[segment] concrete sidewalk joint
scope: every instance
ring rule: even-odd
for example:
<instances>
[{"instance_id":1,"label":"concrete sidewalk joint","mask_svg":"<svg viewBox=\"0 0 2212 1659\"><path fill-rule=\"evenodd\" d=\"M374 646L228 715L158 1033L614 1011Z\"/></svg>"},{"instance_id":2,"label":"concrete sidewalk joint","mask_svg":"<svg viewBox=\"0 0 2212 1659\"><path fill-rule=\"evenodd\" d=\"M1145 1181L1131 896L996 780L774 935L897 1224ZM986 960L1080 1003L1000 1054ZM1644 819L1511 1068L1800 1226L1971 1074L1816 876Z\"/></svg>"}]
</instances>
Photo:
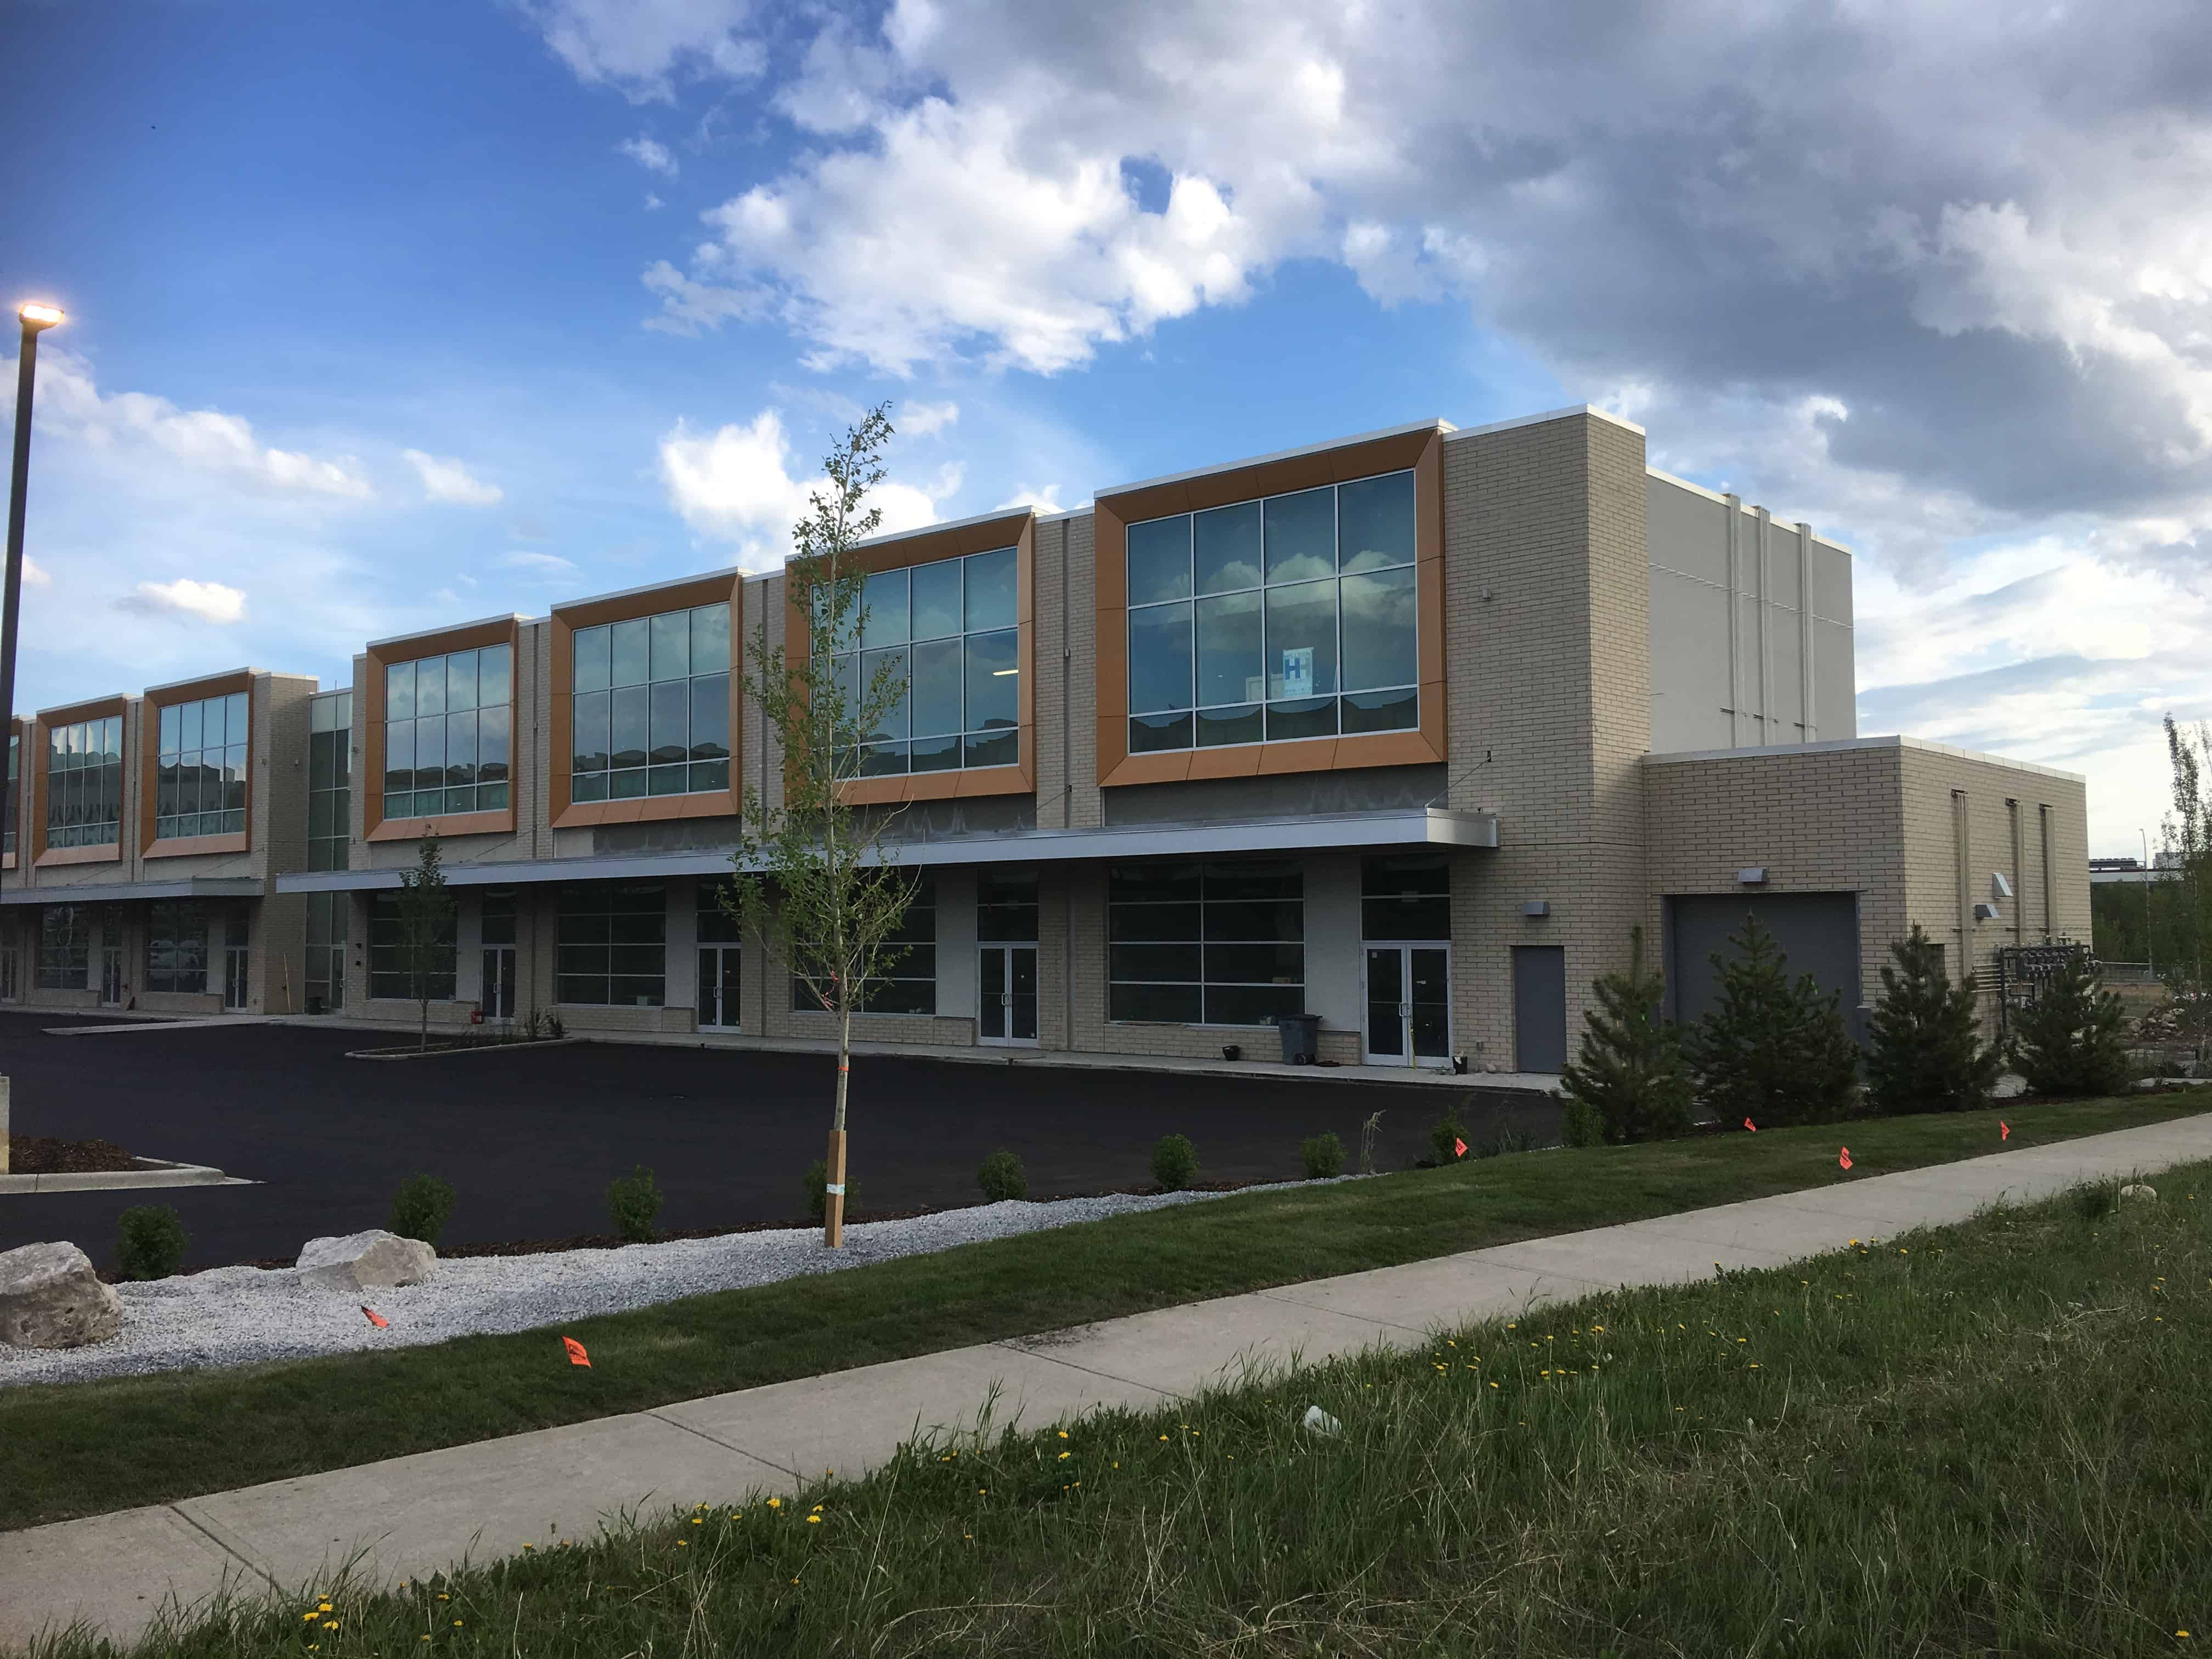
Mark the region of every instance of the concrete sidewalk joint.
<instances>
[{"instance_id":1,"label":"concrete sidewalk joint","mask_svg":"<svg viewBox=\"0 0 2212 1659\"><path fill-rule=\"evenodd\" d=\"M603 1520L795 1490L825 1476L862 1478L910 1442L1047 1426L1104 1409L1147 1410L1253 1376L1371 1351L1425 1347L1437 1331L1613 1289L1695 1282L1718 1269L1774 1267L1861 1239L1964 1219L1994 1203L2047 1197L2082 1179L2117 1179L2212 1155L2212 1114L2043 1147L1501 1246L1136 1315L1075 1328L902 1359L131 1511L0 1534L0 1642L27 1643L40 1630L83 1620L119 1643L143 1634L165 1597L190 1610L250 1577L283 1590L325 1586L349 1563L358 1583L383 1585L565 1537L585 1539Z\"/></svg>"}]
</instances>

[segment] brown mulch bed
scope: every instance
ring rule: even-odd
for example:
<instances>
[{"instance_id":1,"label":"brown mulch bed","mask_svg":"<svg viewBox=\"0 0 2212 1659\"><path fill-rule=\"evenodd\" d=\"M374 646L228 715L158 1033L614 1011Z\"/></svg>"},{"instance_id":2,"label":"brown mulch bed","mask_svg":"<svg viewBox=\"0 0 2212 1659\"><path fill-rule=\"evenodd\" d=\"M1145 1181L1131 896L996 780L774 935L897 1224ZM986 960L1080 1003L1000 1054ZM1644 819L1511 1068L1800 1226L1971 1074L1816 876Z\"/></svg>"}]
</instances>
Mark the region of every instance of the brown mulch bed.
<instances>
[{"instance_id":1,"label":"brown mulch bed","mask_svg":"<svg viewBox=\"0 0 2212 1659\"><path fill-rule=\"evenodd\" d=\"M9 1174L33 1175L128 1171L138 1168L135 1159L123 1146L104 1139L74 1140L49 1136L15 1134L9 1138Z\"/></svg>"}]
</instances>

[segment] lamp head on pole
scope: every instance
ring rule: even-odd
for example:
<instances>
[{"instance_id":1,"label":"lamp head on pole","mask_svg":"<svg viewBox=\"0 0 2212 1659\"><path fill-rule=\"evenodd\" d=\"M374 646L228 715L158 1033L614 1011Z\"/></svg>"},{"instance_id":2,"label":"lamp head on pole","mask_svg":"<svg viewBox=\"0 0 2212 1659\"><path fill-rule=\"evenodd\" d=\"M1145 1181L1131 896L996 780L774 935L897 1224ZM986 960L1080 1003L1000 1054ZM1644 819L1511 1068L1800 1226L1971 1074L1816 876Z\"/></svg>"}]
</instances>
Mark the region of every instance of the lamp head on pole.
<instances>
[{"instance_id":1,"label":"lamp head on pole","mask_svg":"<svg viewBox=\"0 0 2212 1659\"><path fill-rule=\"evenodd\" d=\"M40 331L58 325L64 320L64 313L58 307L39 302L30 302L19 307L19 317L26 331Z\"/></svg>"}]
</instances>

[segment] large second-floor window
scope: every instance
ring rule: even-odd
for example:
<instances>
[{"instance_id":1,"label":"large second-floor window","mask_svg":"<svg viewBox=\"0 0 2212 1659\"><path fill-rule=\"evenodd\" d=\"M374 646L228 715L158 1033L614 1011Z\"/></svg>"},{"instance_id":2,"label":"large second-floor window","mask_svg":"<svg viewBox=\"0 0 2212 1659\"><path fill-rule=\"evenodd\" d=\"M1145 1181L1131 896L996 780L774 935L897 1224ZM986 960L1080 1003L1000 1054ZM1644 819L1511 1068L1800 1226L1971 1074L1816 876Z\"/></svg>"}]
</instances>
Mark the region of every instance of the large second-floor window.
<instances>
[{"instance_id":1,"label":"large second-floor window","mask_svg":"<svg viewBox=\"0 0 2212 1659\"><path fill-rule=\"evenodd\" d=\"M506 809L510 804L512 702L511 648L501 644L389 665L386 672L384 817L389 820Z\"/></svg>"},{"instance_id":2,"label":"large second-floor window","mask_svg":"<svg viewBox=\"0 0 2212 1659\"><path fill-rule=\"evenodd\" d=\"M335 870L348 867L350 836L350 757L351 692L344 691L316 697L310 704L307 867L311 870Z\"/></svg>"},{"instance_id":3,"label":"large second-floor window","mask_svg":"<svg viewBox=\"0 0 2212 1659\"><path fill-rule=\"evenodd\" d=\"M726 790L729 786L730 605L723 603L579 629L573 635L571 801L583 803Z\"/></svg>"},{"instance_id":4,"label":"large second-floor window","mask_svg":"<svg viewBox=\"0 0 2212 1659\"><path fill-rule=\"evenodd\" d=\"M1414 475L1405 471L1129 525L1127 532L1129 751L1136 753L1413 729L1419 725Z\"/></svg>"},{"instance_id":5,"label":"large second-floor window","mask_svg":"<svg viewBox=\"0 0 2212 1659\"><path fill-rule=\"evenodd\" d=\"M155 837L161 839L243 832L246 827L246 768L248 763L249 694L241 692L165 707L159 710Z\"/></svg>"},{"instance_id":6,"label":"large second-floor window","mask_svg":"<svg viewBox=\"0 0 2212 1659\"><path fill-rule=\"evenodd\" d=\"M847 709L854 710L885 666L906 691L872 730L860 733L860 775L884 775L1017 764L1020 758L1017 550L1008 548L871 574L864 580L856 649L837 652L834 667Z\"/></svg>"},{"instance_id":7,"label":"large second-floor window","mask_svg":"<svg viewBox=\"0 0 2212 1659\"><path fill-rule=\"evenodd\" d=\"M49 728L47 736L46 845L57 848L116 844L118 839L121 804L121 717L118 715L76 722Z\"/></svg>"},{"instance_id":8,"label":"large second-floor window","mask_svg":"<svg viewBox=\"0 0 2212 1659\"><path fill-rule=\"evenodd\" d=\"M20 738L11 732L8 741L4 830L0 831L0 852L12 856L17 849L18 801L18 782L20 762Z\"/></svg>"}]
</instances>

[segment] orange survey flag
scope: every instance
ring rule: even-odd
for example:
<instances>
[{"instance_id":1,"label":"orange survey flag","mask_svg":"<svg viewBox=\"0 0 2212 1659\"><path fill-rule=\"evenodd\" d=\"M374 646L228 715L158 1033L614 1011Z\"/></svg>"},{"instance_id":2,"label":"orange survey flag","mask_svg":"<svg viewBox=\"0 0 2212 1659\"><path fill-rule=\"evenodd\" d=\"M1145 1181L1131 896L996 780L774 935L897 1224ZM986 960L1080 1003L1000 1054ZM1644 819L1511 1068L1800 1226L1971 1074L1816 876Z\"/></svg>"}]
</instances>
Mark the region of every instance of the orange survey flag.
<instances>
[{"instance_id":1,"label":"orange survey flag","mask_svg":"<svg viewBox=\"0 0 2212 1659\"><path fill-rule=\"evenodd\" d=\"M1850 1170L1853 1166L1853 1162L1847 1146L1839 1149L1839 1167L1845 1170Z\"/></svg>"},{"instance_id":2,"label":"orange survey flag","mask_svg":"<svg viewBox=\"0 0 2212 1659\"><path fill-rule=\"evenodd\" d=\"M583 1345L573 1338L563 1335L562 1340L572 1365L590 1368L591 1363L586 1351Z\"/></svg>"},{"instance_id":3,"label":"orange survey flag","mask_svg":"<svg viewBox=\"0 0 2212 1659\"><path fill-rule=\"evenodd\" d=\"M372 1325L378 1328L387 1328L389 1323L388 1320L362 1304L361 1310Z\"/></svg>"},{"instance_id":4,"label":"orange survey flag","mask_svg":"<svg viewBox=\"0 0 2212 1659\"><path fill-rule=\"evenodd\" d=\"M1747 1131L1756 1132L1756 1125L1751 1118L1747 1116L1743 1120L1743 1126Z\"/></svg>"},{"instance_id":5,"label":"orange survey flag","mask_svg":"<svg viewBox=\"0 0 2212 1659\"><path fill-rule=\"evenodd\" d=\"M2008 1140L2010 1133L2009 1124L2001 1120L2000 1123L2001 1140Z\"/></svg>"},{"instance_id":6,"label":"orange survey flag","mask_svg":"<svg viewBox=\"0 0 2212 1659\"><path fill-rule=\"evenodd\" d=\"M1455 1158L1463 1158L1468 1149L1463 1139L1455 1137L1454 1144Z\"/></svg>"}]
</instances>

